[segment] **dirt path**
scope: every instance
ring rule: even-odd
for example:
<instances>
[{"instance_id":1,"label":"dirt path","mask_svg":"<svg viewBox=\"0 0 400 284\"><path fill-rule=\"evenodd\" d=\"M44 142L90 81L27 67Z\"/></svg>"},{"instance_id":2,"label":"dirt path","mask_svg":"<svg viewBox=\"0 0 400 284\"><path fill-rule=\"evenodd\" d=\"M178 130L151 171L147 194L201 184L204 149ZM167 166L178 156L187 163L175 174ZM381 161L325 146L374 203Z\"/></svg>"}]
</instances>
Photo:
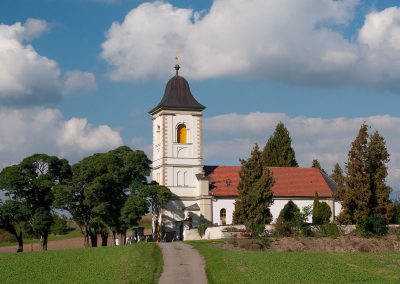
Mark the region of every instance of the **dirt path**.
<instances>
[{"instance_id":1,"label":"dirt path","mask_svg":"<svg viewBox=\"0 0 400 284\"><path fill-rule=\"evenodd\" d=\"M159 243L163 256L164 266L162 274L159 281L160 284L171 284L175 283L184 284L189 283L206 284L207 280L204 267L204 258L196 249L189 245L182 242L174 242L170 243Z\"/></svg>"}]
</instances>

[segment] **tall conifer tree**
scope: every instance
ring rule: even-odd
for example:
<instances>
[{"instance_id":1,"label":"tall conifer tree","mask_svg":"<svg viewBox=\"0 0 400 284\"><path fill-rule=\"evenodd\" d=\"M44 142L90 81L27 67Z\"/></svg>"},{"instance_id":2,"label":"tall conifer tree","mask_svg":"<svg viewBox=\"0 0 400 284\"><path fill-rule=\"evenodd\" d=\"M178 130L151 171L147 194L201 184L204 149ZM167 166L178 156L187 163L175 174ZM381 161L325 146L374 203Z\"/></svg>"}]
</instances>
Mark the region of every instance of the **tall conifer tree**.
<instances>
[{"instance_id":1,"label":"tall conifer tree","mask_svg":"<svg viewBox=\"0 0 400 284\"><path fill-rule=\"evenodd\" d=\"M326 174L326 172L321 166L318 160L316 159L315 158L312 162L312 168L316 168L318 169L325 174Z\"/></svg>"},{"instance_id":2,"label":"tall conifer tree","mask_svg":"<svg viewBox=\"0 0 400 284\"><path fill-rule=\"evenodd\" d=\"M238 187L239 193L239 197L235 203L234 222L245 224L253 233L257 231L257 227L270 223L272 219L272 216L269 209L272 203L272 188L274 181L269 169L263 170L261 154L257 143L252 150L251 155L247 160L241 160L240 181Z\"/></svg>"},{"instance_id":3,"label":"tall conifer tree","mask_svg":"<svg viewBox=\"0 0 400 284\"><path fill-rule=\"evenodd\" d=\"M370 212L370 203L372 195L370 188L370 171L369 167L368 134L368 125L363 123L356 138L352 143L348 156L348 161L346 165L347 169L347 175L346 182L347 188L345 192L342 205L343 209L338 218L340 222L350 224L355 223L368 216Z\"/></svg>"},{"instance_id":4,"label":"tall conifer tree","mask_svg":"<svg viewBox=\"0 0 400 284\"><path fill-rule=\"evenodd\" d=\"M330 176L331 179L335 182L337 187L336 189L335 198L339 201L343 201L345 190L345 176L343 175L343 171L339 164L337 163L336 163L332 171L332 173Z\"/></svg>"},{"instance_id":5,"label":"tall conifer tree","mask_svg":"<svg viewBox=\"0 0 400 284\"><path fill-rule=\"evenodd\" d=\"M389 154L386 147L386 143L384 138L376 131L371 137L369 144L369 158L370 176L371 180L370 183L372 194L372 196L370 204L371 208L374 208L374 212L383 216L388 223L392 219L393 215L393 205L389 197L391 189L386 183L386 178L388 174L387 168L387 164L389 161Z\"/></svg>"},{"instance_id":6,"label":"tall conifer tree","mask_svg":"<svg viewBox=\"0 0 400 284\"><path fill-rule=\"evenodd\" d=\"M263 165L265 167L297 167L298 165L295 157L295 153L291 145L291 138L289 132L282 122L279 122L272 136L270 137L265 146L262 153Z\"/></svg>"}]
</instances>

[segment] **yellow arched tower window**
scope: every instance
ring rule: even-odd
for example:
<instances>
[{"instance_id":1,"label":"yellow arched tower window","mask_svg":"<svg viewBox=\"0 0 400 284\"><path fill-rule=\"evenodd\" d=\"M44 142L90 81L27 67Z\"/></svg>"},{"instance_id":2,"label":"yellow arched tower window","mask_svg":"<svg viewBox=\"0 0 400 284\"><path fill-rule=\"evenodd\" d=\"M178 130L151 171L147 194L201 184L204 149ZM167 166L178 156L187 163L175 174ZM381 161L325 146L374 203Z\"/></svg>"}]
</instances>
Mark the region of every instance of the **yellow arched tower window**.
<instances>
[{"instance_id":1,"label":"yellow arched tower window","mask_svg":"<svg viewBox=\"0 0 400 284\"><path fill-rule=\"evenodd\" d=\"M180 143L187 143L187 129L185 125L186 124L180 124L177 129L177 142Z\"/></svg>"}]
</instances>

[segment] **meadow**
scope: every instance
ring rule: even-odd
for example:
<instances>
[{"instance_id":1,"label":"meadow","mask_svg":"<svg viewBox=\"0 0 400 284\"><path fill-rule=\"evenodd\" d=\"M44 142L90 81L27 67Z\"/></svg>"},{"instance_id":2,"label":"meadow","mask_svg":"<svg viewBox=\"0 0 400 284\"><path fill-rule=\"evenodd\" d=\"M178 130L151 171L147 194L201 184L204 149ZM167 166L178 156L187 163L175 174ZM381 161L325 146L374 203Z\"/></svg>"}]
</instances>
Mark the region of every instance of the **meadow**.
<instances>
[{"instance_id":1,"label":"meadow","mask_svg":"<svg viewBox=\"0 0 400 284\"><path fill-rule=\"evenodd\" d=\"M106 247L52 251L15 254L0 254L0 267L1 283L155 283L157 280L162 270L162 256L159 247L154 243L141 243L133 245L112 247Z\"/></svg>"},{"instance_id":2,"label":"meadow","mask_svg":"<svg viewBox=\"0 0 400 284\"><path fill-rule=\"evenodd\" d=\"M206 260L206 271L209 283L361 283L400 283L400 253L383 253L379 254L367 253L326 253L304 252L257 252L217 248L211 241L197 241L189 243L199 250Z\"/></svg>"}]
</instances>

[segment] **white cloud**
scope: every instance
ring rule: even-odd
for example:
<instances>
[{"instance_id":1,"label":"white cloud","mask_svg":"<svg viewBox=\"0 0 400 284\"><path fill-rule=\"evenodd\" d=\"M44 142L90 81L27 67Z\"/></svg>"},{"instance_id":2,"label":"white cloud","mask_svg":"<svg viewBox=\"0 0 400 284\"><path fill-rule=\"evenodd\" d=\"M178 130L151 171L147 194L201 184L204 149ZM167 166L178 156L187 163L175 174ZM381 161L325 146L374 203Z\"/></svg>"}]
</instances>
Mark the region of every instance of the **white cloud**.
<instances>
[{"instance_id":1,"label":"white cloud","mask_svg":"<svg viewBox=\"0 0 400 284\"><path fill-rule=\"evenodd\" d=\"M208 118L204 120L205 139L204 143L205 161L222 161L238 163L238 159L248 157L252 146L257 141L262 148L273 131L277 123L283 122L290 132L295 153L300 166L310 167L313 159L317 158L325 169L330 172L337 161L344 169L344 164L347 160L347 156L351 143L355 138L361 125L365 121L371 126L370 133L377 130L385 137L390 156L388 181L394 189L400 190L400 145L398 141L400 134L400 118L387 115L352 118L341 117L329 119L305 117L292 117L279 113L251 113L244 115L232 113Z\"/></svg>"},{"instance_id":2,"label":"white cloud","mask_svg":"<svg viewBox=\"0 0 400 284\"><path fill-rule=\"evenodd\" d=\"M64 119L59 111L55 109L42 108L20 109L12 109L0 108L0 167L12 164L18 163L24 158L35 153L44 153L62 156L74 162L86 155L96 152L105 151L120 146L123 142L119 132L106 125L94 126L88 123L86 119L82 118L74 118L67 120Z\"/></svg>"},{"instance_id":3,"label":"white cloud","mask_svg":"<svg viewBox=\"0 0 400 284\"><path fill-rule=\"evenodd\" d=\"M261 78L292 84L330 86L339 86L350 84L395 89L400 89L400 71L400 8L391 8L366 15L366 20L359 33L350 41L339 31L351 22L358 0L335 1L331 0L274 1L258 0L220 0L213 2L209 12L197 12L190 9L181 9L164 2L144 3L128 13L122 23L114 22L107 32L107 38L103 45L102 57L114 67L110 75L112 79L125 81L157 77L163 80L172 73L173 60L176 54L181 56L185 76L197 79L226 76Z\"/></svg>"},{"instance_id":4,"label":"white cloud","mask_svg":"<svg viewBox=\"0 0 400 284\"><path fill-rule=\"evenodd\" d=\"M0 103L8 105L40 105L60 101L65 88L65 92L74 91L78 91L78 87L84 90L92 90L95 85L94 74L76 71L65 74L66 82L63 82L63 74L59 67L57 62L39 54L36 51L31 45L26 42L39 36L50 28L46 21L34 19L28 19L24 24L18 23L11 25L0 24ZM78 78L87 80L85 85Z\"/></svg>"},{"instance_id":5,"label":"white cloud","mask_svg":"<svg viewBox=\"0 0 400 284\"><path fill-rule=\"evenodd\" d=\"M123 143L120 133L112 129L106 125L101 125L95 128L87 122L87 119L72 118L64 123L61 134L57 140L57 144L63 153L72 153L75 151L79 153L91 152L104 149L108 149L122 145Z\"/></svg>"},{"instance_id":6,"label":"white cloud","mask_svg":"<svg viewBox=\"0 0 400 284\"><path fill-rule=\"evenodd\" d=\"M38 37L42 34L50 29L50 28L47 22L43 20L39 19L34 19L30 18L26 20L25 24L21 27L23 30L23 39L27 40L31 40Z\"/></svg>"},{"instance_id":7,"label":"white cloud","mask_svg":"<svg viewBox=\"0 0 400 284\"><path fill-rule=\"evenodd\" d=\"M70 71L72 72L68 72L65 74L64 85L64 92L65 94L69 94L78 92L82 92L89 93L94 91L97 89L97 85L96 78L93 73L78 71Z\"/></svg>"}]
</instances>

